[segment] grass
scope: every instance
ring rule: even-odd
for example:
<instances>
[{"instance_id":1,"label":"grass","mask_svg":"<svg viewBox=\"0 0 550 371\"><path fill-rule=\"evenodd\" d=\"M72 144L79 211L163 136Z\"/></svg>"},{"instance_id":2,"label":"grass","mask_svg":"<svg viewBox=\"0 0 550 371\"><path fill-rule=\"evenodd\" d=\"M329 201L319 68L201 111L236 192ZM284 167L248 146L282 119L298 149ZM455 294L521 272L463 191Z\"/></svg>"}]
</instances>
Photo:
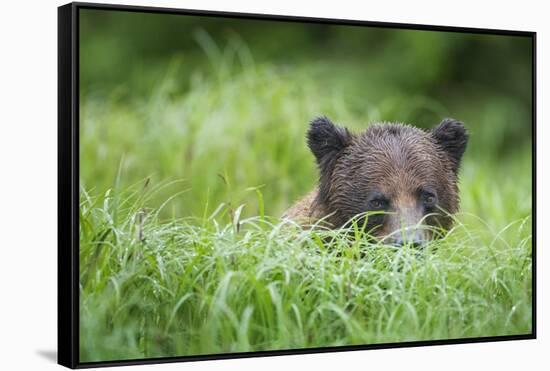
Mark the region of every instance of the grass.
<instances>
[{"instance_id":1,"label":"grass","mask_svg":"<svg viewBox=\"0 0 550 371\"><path fill-rule=\"evenodd\" d=\"M433 242L423 250L368 243L361 233L350 236L341 232L302 230L287 222L260 216L240 219L238 211L224 206L205 218L159 221L158 211L142 207L151 192L138 190L132 194L110 194L102 198L85 195L81 205L80 293L81 297L81 361L91 361L362 344L520 334L530 333L531 326L531 226L529 218L518 220L496 234L473 217L470 227L460 223L443 239Z\"/></svg>"},{"instance_id":2,"label":"grass","mask_svg":"<svg viewBox=\"0 0 550 371\"><path fill-rule=\"evenodd\" d=\"M340 77L331 79L331 67L312 63L306 68L257 64L244 54L238 67L213 63L211 74L198 68L189 78L189 87L182 90L175 81L183 62L174 59L150 96L128 99L123 87L108 94L83 90L81 94L80 171L80 361L92 361L363 344L531 333L531 148L507 145L507 134L529 124L529 118L512 100L494 95L480 103L478 96L448 105L420 96L413 97L390 86L382 96L374 87L350 91L350 82ZM443 239L430 243L424 250L370 243L360 234L299 229L277 217L301 195L310 190L316 181L315 163L303 140L308 120L322 113L359 131L367 123L380 120L409 121L427 128L436 125L442 117L453 116L464 120L472 135L460 176L462 212L458 214L456 227Z\"/></svg>"}]
</instances>

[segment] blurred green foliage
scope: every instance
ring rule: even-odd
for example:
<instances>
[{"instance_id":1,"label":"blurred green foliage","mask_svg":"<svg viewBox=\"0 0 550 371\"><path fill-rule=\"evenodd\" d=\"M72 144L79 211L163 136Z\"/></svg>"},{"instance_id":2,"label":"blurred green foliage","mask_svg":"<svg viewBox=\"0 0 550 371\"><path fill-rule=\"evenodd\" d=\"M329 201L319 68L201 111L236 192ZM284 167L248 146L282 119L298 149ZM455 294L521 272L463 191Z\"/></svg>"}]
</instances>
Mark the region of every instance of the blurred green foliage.
<instances>
[{"instance_id":1,"label":"blurred green foliage","mask_svg":"<svg viewBox=\"0 0 550 371\"><path fill-rule=\"evenodd\" d=\"M81 182L84 187L101 193L110 188L127 186L147 179L154 184L175 180L184 182L167 186L153 206L157 206L177 191L187 190L166 206L165 216L199 215L222 202L240 203L254 200L255 195L246 188L262 186L266 199L266 212L275 216L315 184L316 176L313 158L306 147L304 136L309 120L323 114L358 131L375 121L403 122L426 128L434 127L443 117L453 117L464 121L472 136L464 161L463 184L486 176L504 182L522 177L525 187L513 189L528 207L531 187L531 39L526 37L457 33L304 23L93 10L81 10L80 21L81 141ZM472 202L470 212L484 211ZM492 183L482 185L493 191ZM250 206L246 212L258 212Z\"/></svg>"}]
</instances>

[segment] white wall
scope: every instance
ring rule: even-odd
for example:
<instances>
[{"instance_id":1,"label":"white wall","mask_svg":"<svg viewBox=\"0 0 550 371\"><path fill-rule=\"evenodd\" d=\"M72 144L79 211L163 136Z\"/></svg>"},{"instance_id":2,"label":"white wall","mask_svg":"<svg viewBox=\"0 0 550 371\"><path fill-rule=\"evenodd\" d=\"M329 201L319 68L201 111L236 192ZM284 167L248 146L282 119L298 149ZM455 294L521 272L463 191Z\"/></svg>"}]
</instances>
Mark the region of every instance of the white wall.
<instances>
[{"instance_id":1,"label":"white wall","mask_svg":"<svg viewBox=\"0 0 550 371\"><path fill-rule=\"evenodd\" d=\"M56 329L56 170L57 6L64 3L55 0L19 1L2 2L0 13L0 152L0 368L6 370L46 370L55 368ZM538 31L538 216L538 340L335 353L130 367L136 370L216 370L228 368L242 370L320 369L373 370L390 369L455 370L476 369L518 370L530 368L539 369L550 351L547 290L550 274L545 270L549 254L544 250L550 238L545 233L550 219L543 210L549 210L549 177L548 172L550 139L548 126L544 125L549 116L548 104L549 75L544 68L550 66L549 24L543 1L516 1L506 5L504 1L395 1L385 0L368 2L351 0L299 2L295 0L254 1L250 0L122 1L118 3L184 8L398 22Z\"/></svg>"}]
</instances>

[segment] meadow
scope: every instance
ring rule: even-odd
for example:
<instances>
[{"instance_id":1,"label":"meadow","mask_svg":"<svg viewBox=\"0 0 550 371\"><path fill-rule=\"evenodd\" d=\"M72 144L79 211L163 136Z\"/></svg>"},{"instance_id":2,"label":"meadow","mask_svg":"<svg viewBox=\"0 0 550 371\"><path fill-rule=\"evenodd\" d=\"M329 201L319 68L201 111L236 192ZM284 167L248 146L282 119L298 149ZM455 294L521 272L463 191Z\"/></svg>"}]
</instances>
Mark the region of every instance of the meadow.
<instances>
[{"instance_id":1,"label":"meadow","mask_svg":"<svg viewBox=\"0 0 550 371\"><path fill-rule=\"evenodd\" d=\"M405 72L411 65L392 68L391 79L381 81L387 67L380 56L367 62L344 59L299 60L289 64L257 56L254 47L236 36L223 41L201 30L193 34L195 55L177 55L157 61L147 73L142 67L122 75L124 83L99 86L84 82L81 93L80 158L80 353L81 362L364 344L522 334L531 333L532 268L532 184L529 89L493 86L484 91L482 82L468 82L451 89L448 84L430 91L427 83L447 75L432 65L420 71L413 82ZM368 241L359 227L351 224L348 231L305 230L279 218L282 212L316 184L317 176L314 160L305 143L308 121L321 114L358 132L374 121L406 122L428 129L447 116L465 121L471 138L460 173L461 212L456 215L455 227L444 237L420 250L409 246L398 248ZM447 55L438 36L429 36L432 46ZM98 46L91 41L80 53L97 52ZM418 47L426 36L404 37ZM93 63L83 61L83 82L92 81L85 68ZM402 40L393 45L398 54Z\"/></svg>"}]
</instances>

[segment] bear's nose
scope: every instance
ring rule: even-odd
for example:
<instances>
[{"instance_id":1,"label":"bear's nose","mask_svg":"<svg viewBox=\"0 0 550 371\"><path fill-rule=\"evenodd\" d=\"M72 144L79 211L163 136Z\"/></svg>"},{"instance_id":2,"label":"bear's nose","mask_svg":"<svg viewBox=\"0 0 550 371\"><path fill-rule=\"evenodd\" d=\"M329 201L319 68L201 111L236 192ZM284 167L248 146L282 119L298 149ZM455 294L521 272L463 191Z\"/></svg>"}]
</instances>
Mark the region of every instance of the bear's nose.
<instances>
[{"instance_id":1,"label":"bear's nose","mask_svg":"<svg viewBox=\"0 0 550 371\"><path fill-rule=\"evenodd\" d=\"M397 237L395 238L394 239L394 245L402 247L402 246L409 245L414 248L419 248L423 246L425 242L423 239L417 238L409 239L405 239L401 237Z\"/></svg>"},{"instance_id":2,"label":"bear's nose","mask_svg":"<svg viewBox=\"0 0 550 371\"><path fill-rule=\"evenodd\" d=\"M402 233L397 233L393 238L393 243L398 246L402 246L409 245L415 248L419 248L423 246L425 242L424 233L420 230L416 230L409 228L404 229L406 230L400 231Z\"/></svg>"}]
</instances>

